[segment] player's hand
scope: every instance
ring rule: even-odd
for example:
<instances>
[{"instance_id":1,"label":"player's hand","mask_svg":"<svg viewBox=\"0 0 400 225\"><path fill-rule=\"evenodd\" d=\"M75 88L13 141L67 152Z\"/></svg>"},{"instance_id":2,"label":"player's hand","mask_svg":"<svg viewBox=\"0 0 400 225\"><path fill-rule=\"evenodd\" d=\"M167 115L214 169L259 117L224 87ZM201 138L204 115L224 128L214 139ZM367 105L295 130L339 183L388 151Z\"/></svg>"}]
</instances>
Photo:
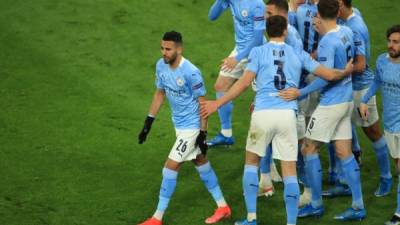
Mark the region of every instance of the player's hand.
<instances>
[{"instance_id":1,"label":"player's hand","mask_svg":"<svg viewBox=\"0 0 400 225\"><path fill-rule=\"evenodd\" d=\"M254 106L255 108L254 102L251 102L249 109L250 114L252 114L254 110Z\"/></svg>"},{"instance_id":2,"label":"player's hand","mask_svg":"<svg viewBox=\"0 0 400 225\"><path fill-rule=\"evenodd\" d=\"M354 67L353 62L353 58L351 58L348 63L347 63L345 68L344 71L344 75L347 76L352 74Z\"/></svg>"},{"instance_id":3,"label":"player's hand","mask_svg":"<svg viewBox=\"0 0 400 225\"><path fill-rule=\"evenodd\" d=\"M279 92L279 97L280 97L286 101L291 101L296 99L300 96L300 92L299 89L295 88L289 88L285 90Z\"/></svg>"},{"instance_id":4,"label":"player's hand","mask_svg":"<svg viewBox=\"0 0 400 225\"><path fill-rule=\"evenodd\" d=\"M147 117L145 121L144 126L139 135L138 134L138 138L139 144L140 144L144 143L149 132L150 132L151 126L154 120L154 117L148 116Z\"/></svg>"},{"instance_id":5,"label":"player's hand","mask_svg":"<svg viewBox=\"0 0 400 225\"><path fill-rule=\"evenodd\" d=\"M368 105L364 103L360 103L359 108L357 109L360 115L363 120L368 120L369 115L368 106Z\"/></svg>"},{"instance_id":6,"label":"player's hand","mask_svg":"<svg viewBox=\"0 0 400 225\"><path fill-rule=\"evenodd\" d=\"M196 148L197 146L199 147L201 151L204 156L207 154L208 146L206 142L207 135L207 131L200 130L200 132L198 136L197 137L195 144Z\"/></svg>"},{"instance_id":7,"label":"player's hand","mask_svg":"<svg viewBox=\"0 0 400 225\"><path fill-rule=\"evenodd\" d=\"M235 57L228 57L224 59L223 62L221 66L221 70L226 72L230 72L231 71L235 68L238 63L238 62Z\"/></svg>"},{"instance_id":8,"label":"player's hand","mask_svg":"<svg viewBox=\"0 0 400 225\"><path fill-rule=\"evenodd\" d=\"M203 101L201 102L200 103L201 108L200 113L201 117L205 119L206 118L210 115L216 111L217 111L218 107L217 102L215 101Z\"/></svg>"},{"instance_id":9,"label":"player's hand","mask_svg":"<svg viewBox=\"0 0 400 225\"><path fill-rule=\"evenodd\" d=\"M323 26L321 22L321 19L317 16L315 17L313 17L313 23L312 23L314 28L316 32L320 34L321 36L325 34L326 32L326 31Z\"/></svg>"}]
</instances>

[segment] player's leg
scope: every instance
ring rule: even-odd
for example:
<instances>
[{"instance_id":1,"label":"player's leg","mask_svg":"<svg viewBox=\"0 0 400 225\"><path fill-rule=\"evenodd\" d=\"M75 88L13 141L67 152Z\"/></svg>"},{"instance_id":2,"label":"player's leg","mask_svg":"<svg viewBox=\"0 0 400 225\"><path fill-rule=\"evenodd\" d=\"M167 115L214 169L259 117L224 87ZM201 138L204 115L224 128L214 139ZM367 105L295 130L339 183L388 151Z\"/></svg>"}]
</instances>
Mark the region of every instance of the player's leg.
<instances>
[{"instance_id":1,"label":"player's leg","mask_svg":"<svg viewBox=\"0 0 400 225\"><path fill-rule=\"evenodd\" d=\"M218 207L215 211L213 215L205 220L205 223L210 224L215 223L225 218L229 218L231 214L231 211L225 200L222 192L219 185L217 177L210 163L204 155L200 154L193 161L199 174L201 179L209 192L212 196Z\"/></svg>"},{"instance_id":2,"label":"player's leg","mask_svg":"<svg viewBox=\"0 0 400 225\"><path fill-rule=\"evenodd\" d=\"M298 208L300 191L296 173L296 162L294 161L281 161L281 166L284 185L284 198L286 210L287 220L287 225L295 225L297 222Z\"/></svg>"},{"instance_id":3,"label":"player's leg","mask_svg":"<svg viewBox=\"0 0 400 225\"><path fill-rule=\"evenodd\" d=\"M261 158L260 163L260 178L259 185L258 196L272 196L274 193L274 189L271 176L271 171L272 153L272 149L271 145L268 145L265 156Z\"/></svg>"},{"instance_id":4,"label":"player's leg","mask_svg":"<svg viewBox=\"0 0 400 225\"><path fill-rule=\"evenodd\" d=\"M346 140L336 140L335 145L337 154L341 161L341 165L348 184L351 190L352 194L352 207L347 210L343 213L335 217L335 219L342 220L361 220L365 218L366 214L363 201L361 185L360 174L360 169L351 150L351 139Z\"/></svg>"},{"instance_id":5,"label":"player's leg","mask_svg":"<svg viewBox=\"0 0 400 225\"><path fill-rule=\"evenodd\" d=\"M235 222L235 225L257 225L256 207L257 203L258 179L258 169L260 157L255 153L246 150L245 169L244 167L243 184L242 182L244 195L247 214L246 218Z\"/></svg>"},{"instance_id":6,"label":"player's leg","mask_svg":"<svg viewBox=\"0 0 400 225\"><path fill-rule=\"evenodd\" d=\"M398 174L400 174L400 136L399 134L395 134L388 132L385 129L385 138L387 142L389 149L390 154L391 156L394 160L397 173ZM397 207L395 212L391 219L384 224L387 225L400 225L400 175L398 175L397 197Z\"/></svg>"},{"instance_id":7,"label":"player's leg","mask_svg":"<svg viewBox=\"0 0 400 225\"><path fill-rule=\"evenodd\" d=\"M215 138L207 142L208 146L223 145L230 145L234 144L234 141L232 133L232 115L233 105L232 101L227 103L218 109L218 114L220 119L221 125L221 132L217 134ZM247 64L247 59L243 59L237 64L233 70L228 72L220 70L216 83L214 84L214 88L216 92L217 99L221 98L242 75ZM237 52L235 50L231 52L230 57L236 56Z\"/></svg>"},{"instance_id":8,"label":"player's leg","mask_svg":"<svg viewBox=\"0 0 400 225\"><path fill-rule=\"evenodd\" d=\"M357 163L358 163L360 167L362 163L361 154L362 156L362 151L359 142L358 135L356 131L356 126L353 122L352 124L352 151L354 156L355 156Z\"/></svg>"},{"instance_id":9,"label":"player's leg","mask_svg":"<svg viewBox=\"0 0 400 225\"><path fill-rule=\"evenodd\" d=\"M304 158L306 175L310 186L311 192L311 203L306 205L299 210L298 217L318 216L322 215L324 211L321 194L322 190L322 171L321 164L319 156L319 151L321 142L310 140L312 139L305 138L302 150L302 153Z\"/></svg>"},{"instance_id":10,"label":"player's leg","mask_svg":"<svg viewBox=\"0 0 400 225\"><path fill-rule=\"evenodd\" d=\"M335 219L342 220L361 220L365 218L366 214L363 201L361 183L360 173L360 169L358 164L352 152L351 147L352 132L351 131L351 118L353 107L353 103L342 104L342 106L346 107L345 114L338 124L332 137L335 142L336 153L341 162L342 169L345 176L347 182L351 190L352 194L352 207L348 209L343 213L335 217Z\"/></svg>"},{"instance_id":11,"label":"player's leg","mask_svg":"<svg viewBox=\"0 0 400 225\"><path fill-rule=\"evenodd\" d=\"M324 210L322 202L322 173L321 164L319 156L319 151L321 143L329 143L332 136L335 132L337 125L341 119L347 112L347 104L337 104L339 105L322 106L318 105L315 111L314 111L307 127L305 142L303 145L302 153L305 161L305 169L312 193L312 199L311 204L308 204L299 210L299 217L315 216L319 216L323 214Z\"/></svg>"},{"instance_id":12,"label":"player's leg","mask_svg":"<svg viewBox=\"0 0 400 225\"><path fill-rule=\"evenodd\" d=\"M380 197L388 195L390 193L392 185L392 176L390 170L389 150L385 139L379 127L379 120L373 124L367 127L363 127L363 131L367 136L373 143L373 148L375 152L377 159L378 164L380 171L380 183L377 190L375 192L375 196Z\"/></svg>"},{"instance_id":13,"label":"player's leg","mask_svg":"<svg viewBox=\"0 0 400 225\"><path fill-rule=\"evenodd\" d=\"M333 144L331 143L329 143L328 146L328 156L329 160L328 177L328 183L331 184L335 184L337 179L338 174L337 173L336 156L335 152L335 148Z\"/></svg>"},{"instance_id":14,"label":"player's leg","mask_svg":"<svg viewBox=\"0 0 400 225\"><path fill-rule=\"evenodd\" d=\"M171 198L175 190L176 185L177 181L177 177L179 169L180 169L181 163L168 158L166 162L162 171L162 181L159 194L159 199L156 210L152 217L139 225L161 225L163 216L167 208Z\"/></svg>"},{"instance_id":15,"label":"player's leg","mask_svg":"<svg viewBox=\"0 0 400 225\"><path fill-rule=\"evenodd\" d=\"M352 115L352 119L355 124L362 127L364 132L373 144L373 148L375 152L377 159L378 164L380 171L380 184L375 192L375 196L379 197L384 196L389 194L391 189L392 183L392 176L390 170L390 165L389 152L387 144L382 132L379 127L379 116L376 101L376 97L374 96L367 102L369 115L366 121L361 118L358 110L354 110ZM359 106L361 97L367 92L367 88L363 90L353 92L353 96L356 108Z\"/></svg>"},{"instance_id":16,"label":"player's leg","mask_svg":"<svg viewBox=\"0 0 400 225\"><path fill-rule=\"evenodd\" d=\"M259 180L258 177L259 164L260 158L266 156L266 148L271 142L274 133L272 123L273 125L274 116L272 116L270 110L261 110L252 113L250 127L247 138L246 145L246 150L245 165L243 179L243 189L247 214L246 218L235 222L235 225L256 225L257 217L256 212L257 196Z\"/></svg>"}]
</instances>

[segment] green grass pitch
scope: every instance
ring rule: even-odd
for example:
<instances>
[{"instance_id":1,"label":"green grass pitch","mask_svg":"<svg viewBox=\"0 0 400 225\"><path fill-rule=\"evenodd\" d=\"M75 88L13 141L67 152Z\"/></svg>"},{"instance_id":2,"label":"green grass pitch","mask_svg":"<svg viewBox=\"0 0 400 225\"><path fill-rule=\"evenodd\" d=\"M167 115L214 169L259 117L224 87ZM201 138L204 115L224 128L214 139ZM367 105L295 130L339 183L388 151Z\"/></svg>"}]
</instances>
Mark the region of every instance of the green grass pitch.
<instances>
[{"instance_id":1,"label":"green grass pitch","mask_svg":"<svg viewBox=\"0 0 400 225\"><path fill-rule=\"evenodd\" d=\"M174 29L183 33L185 48L184 55L200 68L206 81L209 98L214 98L213 84L216 78L220 62L233 48L233 27L230 13L226 13L215 23L208 21L207 14L213 0L96 0L67 0L63 1L51 0L24 1L20 0L1 0L0 8L0 225L130 225L137 224L152 215L156 206L163 164L174 141L174 132L167 103L162 108L145 145L137 144L137 135L142 127L154 90L154 75L155 63L160 56L159 48L161 35L166 31ZM245 215L245 210L241 184L244 156L245 139L249 124L248 106L253 95L252 91L248 91L235 101L234 118L234 130L237 142L233 148L210 150L209 157L216 172L226 199L233 209L233 218L220 224L229 224ZM193 166L189 163L184 165L179 175L177 188L165 216L165 224L178 225L203 224L203 220L213 212L215 204L200 180ZM371 145L360 132L362 147L364 151L362 175L364 197L369 215L365 221L345 224L358 224L379 225L391 217L396 205L396 194L395 187L389 196L382 198L372 196L378 181L377 165ZM377 54L386 51L385 29L389 26L400 22L400 5L398 0L355 0L354 5L360 9L369 27L372 43L373 66ZM282 194L282 184L276 184L277 193L270 199L262 198L258 201L259 224L286 224ZM322 218L299 220L298 224L343 224L332 220L333 215L342 211L350 204L350 198L325 199L326 213ZM217 115L210 118L209 134L214 135L218 130ZM326 152L322 157L326 162Z\"/></svg>"}]
</instances>

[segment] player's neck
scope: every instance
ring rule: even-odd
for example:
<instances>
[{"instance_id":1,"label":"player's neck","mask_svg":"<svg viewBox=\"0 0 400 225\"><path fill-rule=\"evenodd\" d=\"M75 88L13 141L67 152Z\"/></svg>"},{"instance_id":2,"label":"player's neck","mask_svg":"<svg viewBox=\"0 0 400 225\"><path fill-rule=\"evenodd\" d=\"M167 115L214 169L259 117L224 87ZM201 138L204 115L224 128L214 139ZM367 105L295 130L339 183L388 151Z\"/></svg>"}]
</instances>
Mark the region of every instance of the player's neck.
<instances>
[{"instance_id":1,"label":"player's neck","mask_svg":"<svg viewBox=\"0 0 400 225\"><path fill-rule=\"evenodd\" d=\"M277 37L269 38L270 43L271 42L280 43L284 43L285 39L285 36L280 36L282 37Z\"/></svg>"},{"instance_id":2,"label":"player's neck","mask_svg":"<svg viewBox=\"0 0 400 225\"><path fill-rule=\"evenodd\" d=\"M394 58L393 58L389 56L389 60L393 63L396 64L400 64L400 57Z\"/></svg>"},{"instance_id":3,"label":"player's neck","mask_svg":"<svg viewBox=\"0 0 400 225\"><path fill-rule=\"evenodd\" d=\"M176 69L180 64L182 59L182 55L178 55L176 59L173 63L169 65L171 69Z\"/></svg>"},{"instance_id":4,"label":"player's neck","mask_svg":"<svg viewBox=\"0 0 400 225\"><path fill-rule=\"evenodd\" d=\"M337 27L336 19L332 20L321 20L322 25L325 31L326 31L325 33L329 32L336 29Z\"/></svg>"},{"instance_id":5,"label":"player's neck","mask_svg":"<svg viewBox=\"0 0 400 225\"><path fill-rule=\"evenodd\" d=\"M353 12L352 8L344 8L342 12L340 14L340 19L345 20L347 20L353 13Z\"/></svg>"}]
</instances>

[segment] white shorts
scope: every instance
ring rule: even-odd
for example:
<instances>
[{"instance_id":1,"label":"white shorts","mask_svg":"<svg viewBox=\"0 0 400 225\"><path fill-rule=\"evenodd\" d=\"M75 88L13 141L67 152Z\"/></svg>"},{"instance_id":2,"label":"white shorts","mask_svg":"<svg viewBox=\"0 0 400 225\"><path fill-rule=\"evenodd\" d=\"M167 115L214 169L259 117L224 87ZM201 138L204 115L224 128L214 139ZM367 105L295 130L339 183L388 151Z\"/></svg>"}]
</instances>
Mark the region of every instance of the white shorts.
<instances>
[{"instance_id":1,"label":"white shorts","mask_svg":"<svg viewBox=\"0 0 400 225\"><path fill-rule=\"evenodd\" d=\"M247 65L249 59L245 58L241 60L232 71L228 72L227 72L220 70L219 74L222 76L231 77L235 79L239 79L242 76L245 69ZM235 48L230 54L229 57L235 57L237 54L237 52Z\"/></svg>"},{"instance_id":2,"label":"white shorts","mask_svg":"<svg viewBox=\"0 0 400 225\"><path fill-rule=\"evenodd\" d=\"M175 143L172 148L168 157L168 158L173 160L177 162L181 162L188 161L195 159L201 152L199 147L195 147L195 143L197 138L199 134L199 130L178 130L177 128L176 132L176 136L177 138Z\"/></svg>"},{"instance_id":3,"label":"white shorts","mask_svg":"<svg viewBox=\"0 0 400 225\"><path fill-rule=\"evenodd\" d=\"M297 147L296 118L294 110L274 110L261 110L253 112L251 119L250 129L249 130L247 139L246 150L256 154L261 157L265 156L266 152L266 148L272 141L273 158L285 161L297 161L298 147Z\"/></svg>"},{"instance_id":4,"label":"white shorts","mask_svg":"<svg viewBox=\"0 0 400 225\"><path fill-rule=\"evenodd\" d=\"M298 101L298 106L297 123L297 127L296 125L297 131L297 135L299 140L303 139L305 136L306 127L305 114L305 110L307 109L308 105L308 97L300 101Z\"/></svg>"},{"instance_id":5,"label":"white shorts","mask_svg":"<svg viewBox=\"0 0 400 225\"><path fill-rule=\"evenodd\" d=\"M375 95L367 102L368 108L369 113L368 120L363 120L360 116L358 109L361 102L362 97L365 95L368 90L368 89L369 88L358 91L353 91L354 110L353 111L352 117L352 121L355 125L363 127L368 127L372 125L378 121L379 120L379 116L377 108L376 99Z\"/></svg>"},{"instance_id":6,"label":"white shorts","mask_svg":"<svg viewBox=\"0 0 400 225\"><path fill-rule=\"evenodd\" d=\"M311 116L317 107L319 103L320 99L320 93L319 91L315 91L315 92L310 93L308 97L308 101L306 109L304 110L305 112L305 116L307 117L311 117ZM309 74L308 76L307 74L306 83L308 84L313 83L311 82L317 78L318 77L313 74Z\"/></svg>"},{"instance_id":7,"label":"white shorts","mask_svg":"<svg viewBox=\"0 0 400 225\"><path fill-rule=\"evenodd\" d=\"M353 102L345 102L347 103L335 104L337 105L324 106L318 105L316 109L312 115L307 127L306 136L309 139L326 143L328 143L332 140L348 140L352 139L351 118L353 107Z\"/></svg>"},{"instance_id":8,"label":"white shorts","mask_svg":"<svg viewBox=\"0 0 400 225\"><path fill-rule=\"evenodd\" d=\"M385 139L387 143L390 153L390 155L393 157L391 158L399 159L400 157L400 133L391 133L385 130Z\"/></svg>"}]
</instances>

